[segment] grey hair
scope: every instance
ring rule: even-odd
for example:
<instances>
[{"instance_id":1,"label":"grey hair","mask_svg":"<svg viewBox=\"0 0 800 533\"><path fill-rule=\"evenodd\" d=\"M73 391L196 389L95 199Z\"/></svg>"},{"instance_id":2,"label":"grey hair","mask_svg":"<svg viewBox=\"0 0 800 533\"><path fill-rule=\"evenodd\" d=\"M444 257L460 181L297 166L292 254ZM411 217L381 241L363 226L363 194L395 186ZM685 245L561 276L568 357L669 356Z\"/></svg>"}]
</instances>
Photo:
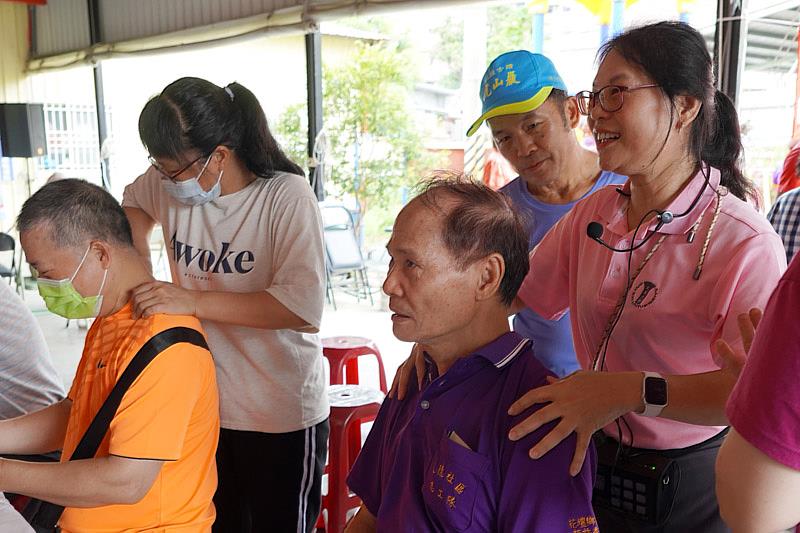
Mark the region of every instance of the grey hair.
<instances>
[{"instance_id":1,"label":"grey hair","mask_svg":"<svg viewBox=\"0 0 800 533\"><path fill-rule=\"evenodd\" d=\"M91 240L98 240L113 244L133 247L133 242L131 228L123 209L113 196L101 187L80 179L63 179L46 184L34 194L24 203L17 220L17 227L20 233L26 232L44 223L49 229L51 239L60 246L75 247L86 246Z\"/></svg>"},{"instance_id":2,"label":"grey hair","mask_svg":"<svg viewBox=\"0 0 800 533\"><path fill-rule=\"evenodd\" d=\"M493 190L484 184L473 180L461 173L450 171L438 171L420 183L417 197L430 208L435 208L443 217L441 236L444 245L455 260L456 266L461 271L475 262L494 253L501 255L504 261L505 271L499 287L498 295L503 305L510 306L529 269L528 252L528 234L524 218L505 194Z\"/></svg>"}]
</instances>

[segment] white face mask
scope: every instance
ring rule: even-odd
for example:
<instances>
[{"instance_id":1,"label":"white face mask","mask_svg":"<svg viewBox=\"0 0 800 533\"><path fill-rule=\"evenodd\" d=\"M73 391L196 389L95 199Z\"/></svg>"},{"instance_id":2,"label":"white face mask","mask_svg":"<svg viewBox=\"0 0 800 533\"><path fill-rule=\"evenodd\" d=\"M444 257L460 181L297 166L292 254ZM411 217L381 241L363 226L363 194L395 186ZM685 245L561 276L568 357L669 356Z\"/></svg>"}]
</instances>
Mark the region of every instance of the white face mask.
<instances>
[{"instance_id":1,"label":"white face mask","mask_svg":"<svg viewBox=\"0 0 800 533\"><path fill-rule=\"evenodd\" d=\"M205 191L200 184L199 180L209 163L212 156L210 155L200 172L197 176L189 179L177 182L167 179L162 179L162 185L167 192L174 198L180 202L187 205L194 206L201 205L214 200L220 196L223 171L221 170L216 182L209 191Z\"/></svg>"}]
</instances>

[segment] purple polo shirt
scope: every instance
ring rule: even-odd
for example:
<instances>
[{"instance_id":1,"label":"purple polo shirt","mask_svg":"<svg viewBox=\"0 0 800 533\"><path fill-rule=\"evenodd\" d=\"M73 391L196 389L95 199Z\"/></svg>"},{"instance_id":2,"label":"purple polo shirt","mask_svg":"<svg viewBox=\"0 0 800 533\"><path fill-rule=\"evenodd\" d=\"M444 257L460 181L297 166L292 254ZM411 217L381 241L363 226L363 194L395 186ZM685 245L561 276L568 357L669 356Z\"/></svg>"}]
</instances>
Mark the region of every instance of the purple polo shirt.
<instances>
[{"instance_id":1,"label":"purple polo shirt","mask_svg":"<svg viewBox=\"0 0 800 533\"><path fill-rule=\"evenodd\" d=\"M549 424L515 443L507 438L510 428L542 405L537 405L516 417L507 416L507 409L522 394L545 383L548 372L533 355L530 341L510 331L469 356L459 359L443 376L438 376L436 366L428 359L427 374L421 392L412 378L405 401L386 398L363 448L348 478L348 484L377 519L377 531L428 532L471 531L523 532L542 531L553 532L596 531L591 501L596 459L592 448L579 475L572 479L567 471L576 446L574 433L538 461L530 459L527 451L555 425Z\"/></svg>"}]
</instances>

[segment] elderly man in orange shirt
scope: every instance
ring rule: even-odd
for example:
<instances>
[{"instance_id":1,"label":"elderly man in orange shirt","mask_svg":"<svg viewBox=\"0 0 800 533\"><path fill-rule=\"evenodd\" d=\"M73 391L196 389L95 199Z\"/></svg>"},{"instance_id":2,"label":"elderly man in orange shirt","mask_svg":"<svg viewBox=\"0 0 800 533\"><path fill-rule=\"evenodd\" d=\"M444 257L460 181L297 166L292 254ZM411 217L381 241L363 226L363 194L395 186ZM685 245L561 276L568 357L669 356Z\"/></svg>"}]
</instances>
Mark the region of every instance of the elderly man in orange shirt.
<instances>
[{"instance_id":1,"label":"elderly man in orange shirt","mask_svg":"<svg viewBox=\"0 0 800 533\"><path fill-rule=\"evenodd\" d=\"M108 192L83 180L66 179L45 185L24 204L18 220L21 242L32 268L38 273L39 291L51 311L67 318L96 318L87 335L83 354L67 399L35 413L0 422L0 452L18 454L41 453L63 448L62 463L38 464L0 459L0 490L25 494L66 507L59 524L64 532L210 531L215 515L212 499L217 484L215 457L219 428L218 399L214 365L208 349L184 341L167 345L144 369L125 392L97 452L89 460L69 460L93 419L140 348L156 335L177 326L203 332L199 321L192 316L158 314L136 318L130 302L131 289L153 278L132 244L130 227L121 207Z\"/></svg>"}]
</instances>

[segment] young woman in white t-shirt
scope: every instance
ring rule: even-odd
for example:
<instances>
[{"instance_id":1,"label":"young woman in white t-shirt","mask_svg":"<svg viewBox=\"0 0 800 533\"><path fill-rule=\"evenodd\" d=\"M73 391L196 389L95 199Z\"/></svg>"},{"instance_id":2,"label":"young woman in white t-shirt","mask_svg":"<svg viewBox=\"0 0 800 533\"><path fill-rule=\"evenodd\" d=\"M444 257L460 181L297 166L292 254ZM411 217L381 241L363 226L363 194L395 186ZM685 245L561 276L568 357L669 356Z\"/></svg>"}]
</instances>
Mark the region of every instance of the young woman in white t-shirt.
<instances>
[{"instance_id":1,"label":"young woman in white t-shirt","mask_svg":"<svg viewBox=\"0 0 800 533\"><path fill-rule=\"evenodd\" d=\"M317 201L300 168L286 156L270 132L263 110L252 92L235 82L223 88L199 78L180 78L147 103L139 118L139 135L150 155L150 168L125 189L123 205L130 221L137 250L149 260L149 236L156 223L162 226L173 282L150 282L135 289L133 299L136 314L173 313L196 315L203 323L217 367L222 427L217 455L219 486L214 500L218 515L213 531L311 531L319 511L321 478L327 445L328 411L321 348L317 336L324 304L325 276L321 222Z\"/></svg>"}]
</instances>

